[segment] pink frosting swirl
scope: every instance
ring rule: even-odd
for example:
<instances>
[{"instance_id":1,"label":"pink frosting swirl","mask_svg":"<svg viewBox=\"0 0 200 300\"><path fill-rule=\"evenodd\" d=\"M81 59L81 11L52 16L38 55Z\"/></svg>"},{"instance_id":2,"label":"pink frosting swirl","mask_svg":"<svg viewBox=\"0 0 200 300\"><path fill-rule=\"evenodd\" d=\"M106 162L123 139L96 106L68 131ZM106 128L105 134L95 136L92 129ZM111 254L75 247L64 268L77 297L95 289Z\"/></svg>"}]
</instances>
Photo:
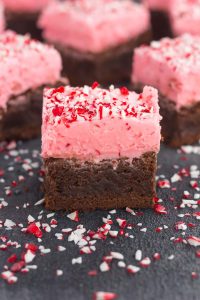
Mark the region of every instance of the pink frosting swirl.
<instances>
[{"instance_id":1,"label":"pink frosting swirl","mask_svg":"<svg viewBox=\"0 0 200 300\"><path fill-rule=\"evenodd\" d=\"M0 35L0 83L0 107L5 108L7 102L11 96L20 94L32 88L35 88L45 84L54 84L60 77L60 73L62 68L62 64L60 54L54 48L33 40L32 41L28 35L25 36L19 35L11 31L7 31Z\"/></svg>"},{"instance_id":2,"label":"pink frosting swirl","mask_svg":"<svg viewBox=\"0 0 200 300\"><path fill-rule=\"evenodd\" d=\"M55 43L59 43L82 51L91 52L98 52L125 42L136 37L150 28L150 20L148 10L142 5L136 4L129 0L97 0L93 1L89 0L71 0L67 1L53 3L44 10L39 21L39 26L43 29L45 39Z\"/></svg>"},{"instance_id":3,"label":"pink frosting swirl","mask_svg":"<svg viewBox=\"0 0 200 300\"><path fill-rule=\"evenodd\" d=\"M99 161L103 159L116 159L120 157L126 157L128 158L139 157L144 153L150 151L158 152L160 145L160 127L159 123L160 119L158 103L158 91L150 87L145 87L142 93L129 92L126 88L116 89L112 87L108 90L97 88L94 84L93 88L86 86L82 88L65 87L61 87L57 89L47 89L44 94L43 111L42 142L42 157L67 158L77 158L81 160L92 160Z\"/></svg>"}]
</instances>

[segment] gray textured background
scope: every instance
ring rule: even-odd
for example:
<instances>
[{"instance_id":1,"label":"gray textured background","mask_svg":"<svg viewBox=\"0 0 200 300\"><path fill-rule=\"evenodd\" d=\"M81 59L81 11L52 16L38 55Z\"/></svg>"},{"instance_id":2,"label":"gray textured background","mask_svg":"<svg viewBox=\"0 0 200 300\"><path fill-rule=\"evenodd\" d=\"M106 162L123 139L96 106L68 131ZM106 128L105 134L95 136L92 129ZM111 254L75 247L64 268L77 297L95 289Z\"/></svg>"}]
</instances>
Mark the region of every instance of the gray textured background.
<instances>
[{"instance_id":1,"label":"gray textured background","mask_svg":"<svg viewBox=\"0 0 200 300\"><path fill-rule=\"evenodd\" d=\"M155 300L164 299L169 300L180 299L184 300L193 299L200 299L200 290L199 279L195 280L191 278L191 271L200 271L200 259L195 257L195 250L192 246L181 244L174 244L169 238L173 236L180 236L180 233L174 230L174 223L183 219L177 217L178 212L174 209L174 205L179 203L184 189L191 191L189 185L190 178L186 178L181 182L172 185L178 188L176 192L166 189L158 189L158 195L163 199L169 213L165 216L156 215L152 210L144 210L144 216L134 217L122 210L117 212L117 216L126 218L129 223L143 222L143 226L148 228L146 233L140 232L138 226L129 231L134 235L134 239L122 237L113 240L109 238L105 241L97 241L97 251L91 255L84 256L82 265L71 265L72 258L79 256L79 250L74 244L66 241L61 242L55 239L54 234L63 228L70 227L74 228L76 224L65 217L67 213L61 212L56 214L56 218L59 222L58 228L50 234L45 234L42 244L52 249L51 253L43 257L38 256L33 263L38 265L38 270L32 271L27 275L20 274L17 285L10 286L0 279L0 300L6 300L15 299L19 300L32 299L36 300L51 299L65 299L82 300L91 299L93 292L101 290L115 292L119 295L118 299L129 300L135 299L146 300ZM3 187L9 185L12 179L16 179L16 175L24 173L26 180L24 184L26 192L21 187L17 189L17 195L5 198L9 203L8 207L0 211L0 219L4 220L7 218L27 224L27 218L29 214L36 217L42 208L33 205L41 198L40 185L37 178L37 168L34 172L34 176L30 177L22 168L20 163L14 163L13 158L5 159L5 153L0 153L0 166L7 170L9 166L14 166L14 172L6 171L6 184L0 183L0 197L5 196ZM137 249L141 249L144 256L151 256L156 252L161 253L161 260L152 263L150 267L142 270L134 276L129 274L124 270L117 267L114 262L111 271L104 273L100 273L95 277L88 277L87 272L92 269L98 269L103 255L108 254L110 250L118 251L124 254L127 263L135 264L134 254ZM175 164L187 168L192 164L200 166L199 155L187 155L187 160L180 160L182 155L173 150L163 147L159 156L159 167L158 174L165 174L166 178L170 178L175 173L171 167ZM95 229L102 224L102 216L106 216L107 212L98 211L80 215L81 223L88 229ZM5 232L1 229L1 235L5 234L23 244L27 241L35 242L35 238L21 233L19 229ZM32 149L39 149L39 141L35 140L21 145L21 149L29 149L30 153L23 154L24 159L29 157L34 161L39 161L39 158L32 158ZM198 227L186 230L186 236L190 234L199 235L199 227L198 222L192 217L183 221L196 223ZM8 256L8 252L0 251L0 270L2 270ZM155 233L155 228L164 224L170 227L160 233ZM25 209L15 210L16 205L22 207L24 202L29 202L31 206ZM59 244L67 247L67 251L63 252L54 251ZM62 277L56 277L55 273L57 269L61 269L65 272ZM169 195L175 196L175 204L169 201ZM168 257L174 253L175 259L170 261ZM43 223L48 212L44 211ZM191 211L187 207L182 212Z\"/></svg>"}]
</instances>

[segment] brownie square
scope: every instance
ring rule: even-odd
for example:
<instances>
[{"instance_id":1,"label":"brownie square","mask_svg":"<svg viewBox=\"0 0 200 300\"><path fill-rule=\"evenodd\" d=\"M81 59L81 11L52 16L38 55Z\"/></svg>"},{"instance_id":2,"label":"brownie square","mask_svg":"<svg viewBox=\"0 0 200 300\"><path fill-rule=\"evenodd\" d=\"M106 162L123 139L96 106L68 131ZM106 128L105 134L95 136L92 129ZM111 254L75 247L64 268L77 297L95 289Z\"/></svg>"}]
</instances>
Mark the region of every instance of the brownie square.
<instances>
[{"instance_id":1,"label":"brownie square","mask_svg":"<svg viewBox=\"0 0 200 300\"><path fill-rule=\"evenodd\" d=\"M151 40L151 31L148 31L128 42L116 47L110 49L101 53L96 54L88 52L89 53L80 52L74 49L65 47L59 44L55 44L55 46L60 52L62 57L63 63L64 76L68 76L69 80L72 85L82 85L87 84L91 85L95 80L103 85L118 83L124 83L130 81L131 67L132 57L133 53L133 49L138 46L144 44L148 44Z\"/></svg>"},{"instance_id":2,"label":"brownie square","mask_svg":"<svg viewBox=\"0 0 200 300\"><path fill-rule=\"evenodd\" d=\"M120 208L128 206L137 208L152 207L155 194L155 177L157 165L157 155L160 144L160 120L157 91L150 87L146 87L141 95L129 91L124 87L120 89L115 89L111 86L109 90L98 88L96 83L91 87L86 86L82 88L64 87L52 90L46 90L44 96L42 136L42 156L44 161L45 177L44 185L45 191L45 204L48 209L57 210L63 209L68 210L86 210Z\"/></svg>"},{"instance_id":3,"label":"brownie square","mask_svg":"<svg viewBox=\"0 0 200 300\"><path fill-rule=\"evenodd\" d=\"M199 109L200 105L200 89L199 85L200 79L200 41L199 37L194 37L190 35L186 35L173 39L165 38L158 42L152 42L150 46L136 49L134 55L134 59L132 77L132 82L134 87L141 91L144 86L150 84L159 90L159 98L160 112L163 118L161 122L163 139L166 144L173 147L179 147L186 144L193 144L199 141L200 135L200 113ZM148 72L145 68L148 62Z\"/></svg>"},{"instance_id":4,"label":"brownie square","mask_svg":"<svg viewBox=\"0 0 200 300\"><path fill-rule=\"evenodd\" d=\"M67 1L54 3L43 12L39 21L39 24L43 31L44 39L53 44L60 52L62 56L64 68L63 69L64 73L69 79L73 86L88 84L91 85L95 80L104 85L130 81L131 69L131 59L134 48L142 44L149 43L151 39L151 35L150 16L148 10L141 4L137 4L129 0L124 1L116 0L107 1L103 0L94 1L86 0L77 0L73 1Z\"/></svg>"},{"instance_id":5,"label":"brownie square","mask_svg":"<svg viewBox=\"0 0 200 300\"><path fill-rule=\"evenodd\" d=\"M25 36L19 35L11 31L7 31L0 35L0 66L1 64L0 73L0 141L4 140L21 139L28 139L33 138L40 134L41 130L41 121L43 90L45 86L56 86L57 84L61 85L61 82L66 85L67 81L61 78L61 70L62 66L60 54L55 49L37 41L31 40L29 36Z\"/></svg>"}]
</instances>

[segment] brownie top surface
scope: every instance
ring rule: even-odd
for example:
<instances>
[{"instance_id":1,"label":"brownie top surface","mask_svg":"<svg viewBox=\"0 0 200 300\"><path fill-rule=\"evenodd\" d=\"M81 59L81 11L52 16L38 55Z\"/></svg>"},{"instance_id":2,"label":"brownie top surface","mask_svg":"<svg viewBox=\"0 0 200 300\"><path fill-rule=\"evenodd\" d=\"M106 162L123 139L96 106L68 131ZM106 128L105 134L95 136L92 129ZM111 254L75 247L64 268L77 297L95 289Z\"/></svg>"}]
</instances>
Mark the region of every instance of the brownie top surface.
<instances>
[{"instance_id":1,"label":"brownie top surface","mask_svg":"<svg viewBox=\"0 0 200 300\"><path fill-rule=\"evenodd\" d=\"M43 29L45 38L50 41L64 45L83 51L99 52L111 47L128 41L149 30L150 28L150 20L149 13L146 7L141 4L137 4L130 0L126 0L122 1L118 0L97 0L93 1L89 0L69 0L71 1L56 2L46 8L43 12L39 21L39 26Z\"/></svg>"},{"instance_id":2,"label":"brownie top surface","mask_svg":"<svg viewBox=\"0 0 200 300\"><path fill-rule=\"evenodd\" d=\"M60 74L62 66L61 57L57 50L52 47L46 45L34 40L30 39L29 35L18 35L11 31L6 31L0 35L0 69L1 85L0 92L1 95L0 100L0 107L5 108L8 100L13 96L17 96L27 91L27 90L36 88L45 84L55 84L60 78Z\"/></svg>"},{"instance_id":3,"label":"brownie top surface","mask_svg":"<svg viewBox=\"0 0 200 300\"><path fill-rule=\"evenodd\" d=\"M157 153L160 146L160 119L158 103L158 91L150 87L145 87L142 93L129 92L127 88L116 89L112 87L108 90L102 89L97 87L97 83L93 83L93 87L86 86L82 88L64 87L46 90L44 97L42 137L42 156L45 158L51 157L58 158L74 158L82 160L91 160L100 161L104 159L117 159L121 157L131 158L135 157L139 157L144 153L152 151Z\"/></svg>"},{"instance_id":4,"label":"brownie top surface","mask_svg":"<svg viewBox=\"0 0 200 300\"><path fill-rule=\"evenodd\" d=\"M112 86L107 90L98 87L98 83L94 82L93 86L75 87L66 86L53 89L46 89L44 97L44 105L49 117L49 122L54 122L58 120L65 122L66 126L74 122L81 122L106 119L126 119L130 118L143 119L150 119L159 116L158 101L158 95L156 89L149 87L145 87L142 93L140 94L130 91L125 87L115 88Z\"/></svg>"}]
</instances>

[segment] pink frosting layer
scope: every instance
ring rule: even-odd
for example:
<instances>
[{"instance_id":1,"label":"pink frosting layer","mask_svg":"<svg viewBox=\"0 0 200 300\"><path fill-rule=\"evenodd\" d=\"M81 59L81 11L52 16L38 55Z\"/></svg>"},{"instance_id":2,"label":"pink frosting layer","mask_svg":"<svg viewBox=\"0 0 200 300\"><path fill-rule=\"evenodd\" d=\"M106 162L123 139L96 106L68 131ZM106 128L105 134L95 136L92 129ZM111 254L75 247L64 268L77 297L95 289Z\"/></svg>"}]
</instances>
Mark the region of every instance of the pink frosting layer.
<instances>
[{"instance_id":1,"label":"pink frosting layer","mask_svg":"<svg viewBox=\"0 0 200 300\"><path fill-rule=\"evenodd\" d=\"M45 92L44 96L43 115L42 138L42 158L52 157L57 158L76 158L82 160L92 160L99 161L103 159L115 159L121 157L139 157L144 153L150 151L158 152L160 145L160 127L159 123L160 119L158 101L158 93L156 89L149 87L145 87L142 94L137 94L134 92L129 92L126 88L116 89L112 87L108 90L86 86L82 88L64 87L55 90L50 89Z\"/></svg>"},{"instance_id":2,"label":"pink frosting layer","mask_svg":"<svg viewBox=\"0 0 200 300\"><path fill-rule=\"evenodd\" d=\"M0 33L3 32L5 24L4 15L4 10L1 0L0 1Z\"/></svg>"},{"instance_id":3,"label":"pink frosting layer","mask_svg":"<svg viewBox=\"0 0 200 300\"><path fill-rule=\"evenodd\" d=\"M99 52L113 46L115 46L136 37L150 28L150 23L149 12L143 5L135 4L129 0L97 0L93 1L89 0L69 0L67 1L54 3L46 8L43 13L39 22L39 26L44 30L44 38L52 42L59 43L82 51L93 52Z\"/></svg>"},{"instance_id":4,"label":"pink frosting layer","mask_svg":"<svg viewBox=\"0 0 200 300\"><path fill-rule=\"evenodd\" d=\"M14 95L18 95L32 88L35 88L45 84L54 84L60 77L62 66L60 54L53 48L36 41L32 40L27 36L18 35L11 31L8 31L0 35L0 107L6 107L6 104L10 97Z\"/></svg>"},{"instance_id":5,"label":"pink frosting layer","mask_svg":"<svg viewBox=\"0 0 200 300\"><path fill-rule=\"evenodd\" d=\"M5 8L11 11L16 12L37 12L41 10L51 2L54 0L2 0L5 6Z\"/></svg>"},{"instance_id":6,"label":"pink frosting layer","mask_svg":"<svg viewBox=\"0 0 200 300\"><path fill-rule=\"evenodd\" d=\"M143 0L143 3L152 10L158 10L167 11L167 13L170 9L172 5L176 0Z\"/></svg>"},{"instance_id":7,"label":"pink frosting layer","mask_svg":"<svg viewBox=\"0 0 200 300\"><path fill-rule=\"evenodd\" d=\"M176 36L180 35L184 33L189 33L193 35L199 35L200 37L200 0L176 0L174 3L170 13L171 15L171 20L173 31Z\"/></svg>"},{"instance_id":8,"label":"pink frosting layer","mask_svg":"<svg viewBox=\"0 0 200 300\"><path fill-rule=\"evenodd\" d=\"M178 108L192 104L196 102L200 101L200 38L194 37L189 35L185 35L174 39L164 38L159 42L152 42L150 46L140 47L135 50L133 66L132 81L135 84L141 83L144 85L148 84L153 86L159 90L162 94L175 102Z\"/></svg>"}]
</instances>

